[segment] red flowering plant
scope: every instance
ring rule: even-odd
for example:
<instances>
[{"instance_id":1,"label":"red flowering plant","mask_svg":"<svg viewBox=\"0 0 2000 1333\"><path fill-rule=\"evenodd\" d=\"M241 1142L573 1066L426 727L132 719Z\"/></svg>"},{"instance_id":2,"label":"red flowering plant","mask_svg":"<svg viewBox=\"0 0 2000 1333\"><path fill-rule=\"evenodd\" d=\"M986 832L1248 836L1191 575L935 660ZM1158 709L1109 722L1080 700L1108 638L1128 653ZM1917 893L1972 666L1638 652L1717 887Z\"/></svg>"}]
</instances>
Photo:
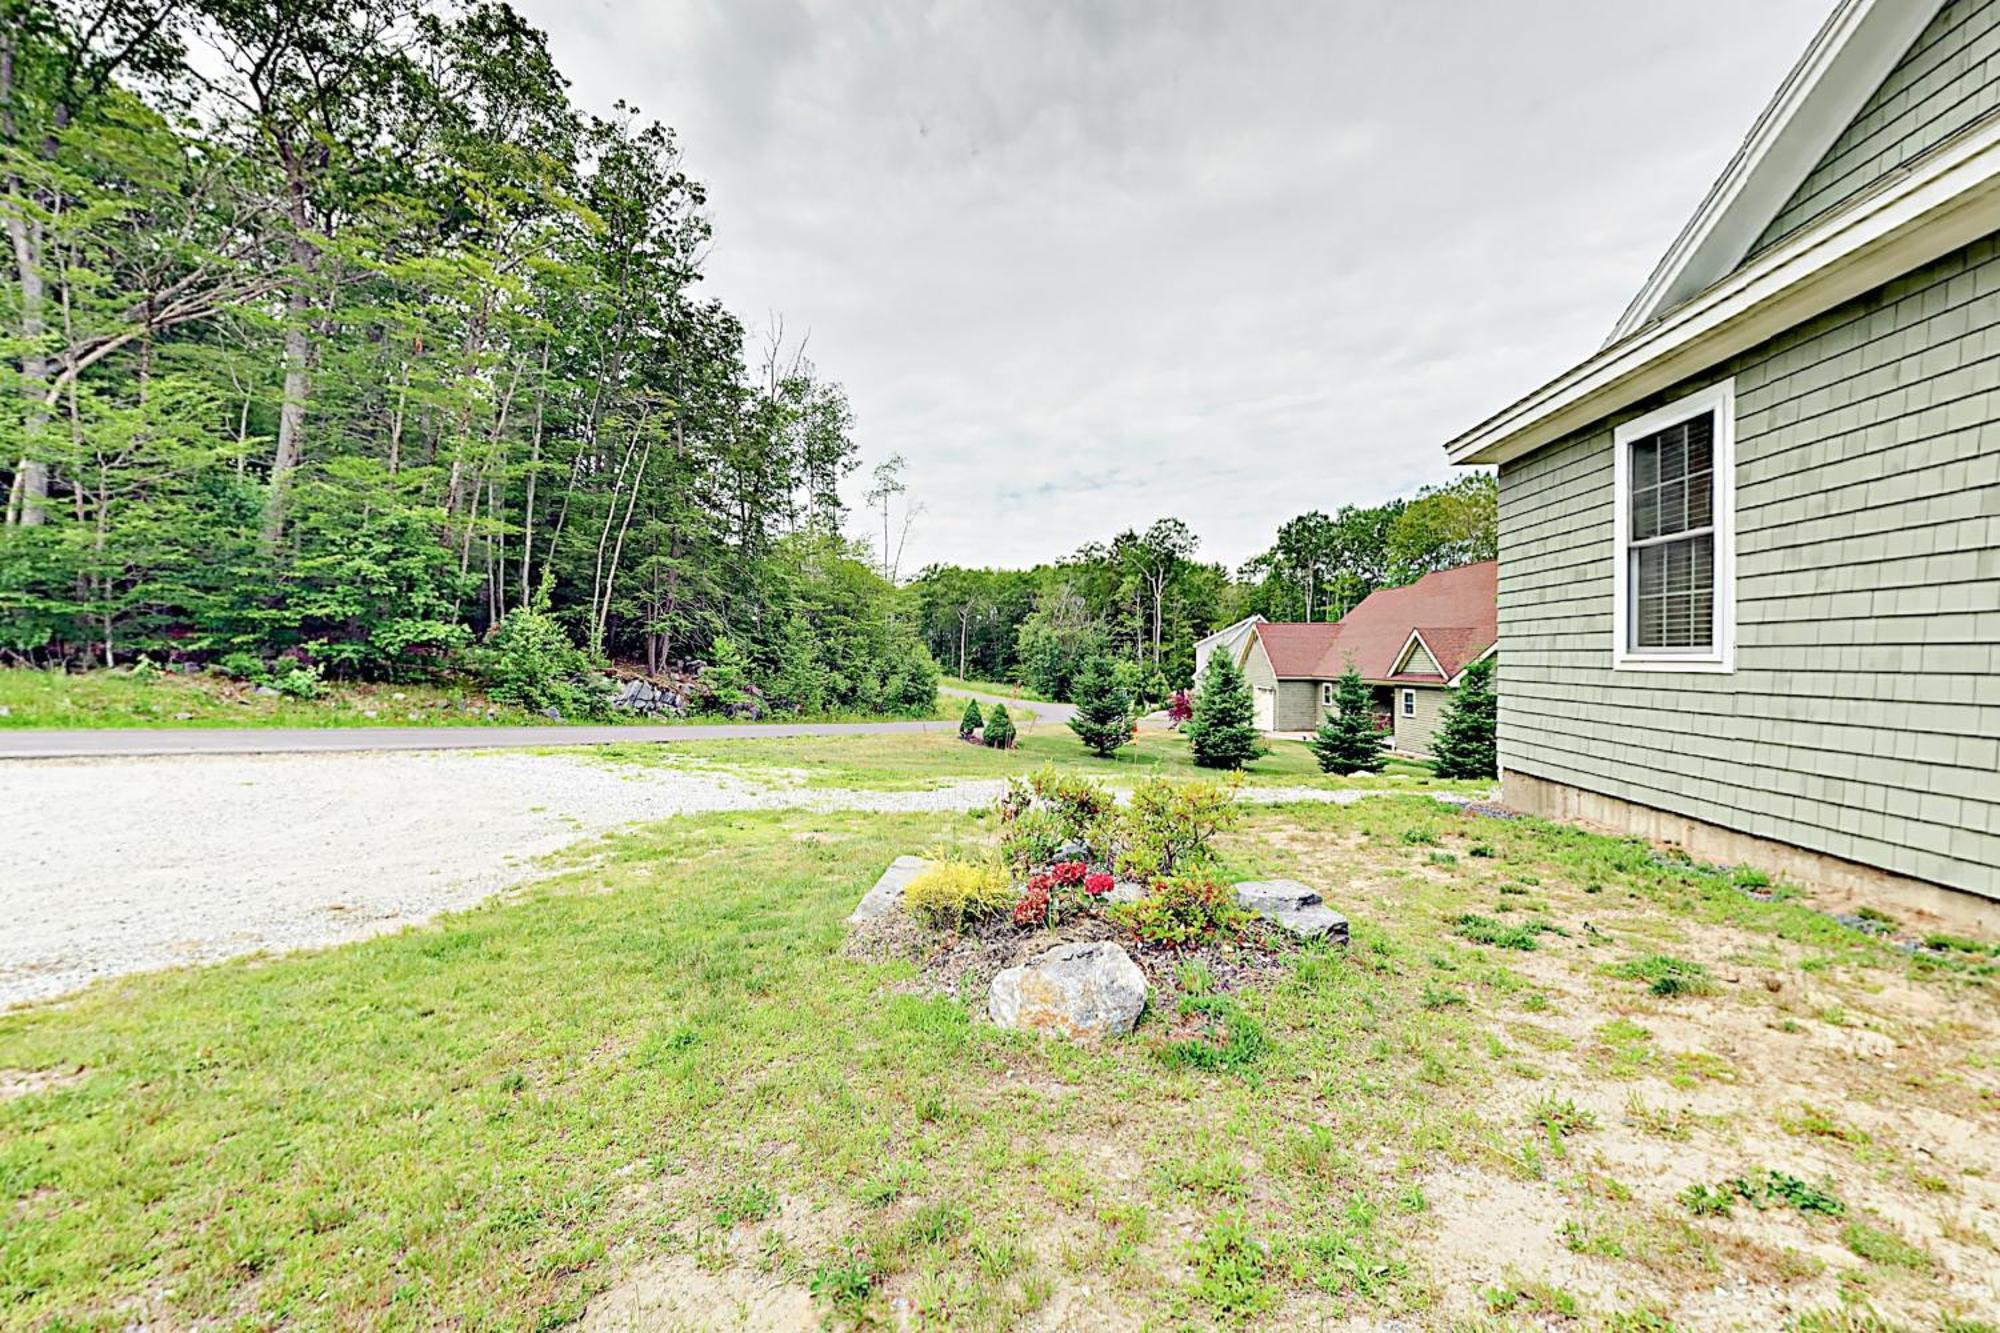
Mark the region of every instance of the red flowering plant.
<instances>
[{"instance_id":1,"label":"red flowering plant","mask_svg":"<svg viewBox=\"0 0 2000 1333\"><path fill-rule=\"evenodd\" d=\"M1168 705L1168 715L1171 726L1176 728L1193 718L1193 706L1187 690L1183 689L1175 691Z\"/></svg>"},{"instance_id":2,"label":"red flowering plant","mask_svg":"<svg viewBox=\"0 0 2000 1333\"><path fill-rule=\"evenodd\" d=\"M1038 874L1030 877L1023 893L1013 909L1013 921L1018 928L1033 929L1054 924L1054 907L1051 878L1046 874Z\"/></svg>"},{"instance_id":3,"label":"red flowering plant","mask_svg":"<svg viewBox=\"0 0 2000 1333\"><path fill-rule=\"evenodd\" d=\"M1050 867L1048 875L1054 885L1065 887L1074 887L1082 884L1089 873L1089 868L1086 862L1075 860L1056 863Z\"/></svg>"},{"instance_id":4,"label":"red flowering plant","mask_svg":"<svg viewBox=\"0 0 2000 1333\"><path fill-rule=\"evenodd\" d=\"M1101 898L1110 893L1117 883L1113 875L1101 871L1088 874L1083 881L1083 889L1086 895L1092 898Z\"/></svg>"}]
</instances>

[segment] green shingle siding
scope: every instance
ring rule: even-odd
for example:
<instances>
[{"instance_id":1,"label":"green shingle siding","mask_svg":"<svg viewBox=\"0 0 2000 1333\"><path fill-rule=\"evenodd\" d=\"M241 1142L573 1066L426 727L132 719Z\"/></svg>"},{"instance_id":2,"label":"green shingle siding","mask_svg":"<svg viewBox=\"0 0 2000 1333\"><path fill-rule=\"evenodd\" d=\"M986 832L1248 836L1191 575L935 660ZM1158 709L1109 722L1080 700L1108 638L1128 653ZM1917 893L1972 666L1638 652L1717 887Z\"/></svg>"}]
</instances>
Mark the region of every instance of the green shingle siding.
<instances>
[{"instance_id":1,"label":"green shingle siding","mask_svg":"<svg viewBox=\"0 0 2000 1333\"><path fill-rule=\"evenodd\" d=\"M1504 767L1988 896L2000 897L2000 238L1988 238L1585 431L1501 468L1500 609L1501 755ZM1733 374L1737 399L1737 668L1733 676L1611 671L1612 622L1612 431L1618 423Z\"/></svg>"},{"instance_id":2,"label":"green shingle siding","mask_svg":"<svg viewBox=\"0 0 2000 1333\"><path fill-rule=\"evenodd\" d=\"M2000 0L1952 0L1942 8L1754 244L1750 253L1759 253L1817 220L2000 106Z\"/></svg>"}]
</instances>

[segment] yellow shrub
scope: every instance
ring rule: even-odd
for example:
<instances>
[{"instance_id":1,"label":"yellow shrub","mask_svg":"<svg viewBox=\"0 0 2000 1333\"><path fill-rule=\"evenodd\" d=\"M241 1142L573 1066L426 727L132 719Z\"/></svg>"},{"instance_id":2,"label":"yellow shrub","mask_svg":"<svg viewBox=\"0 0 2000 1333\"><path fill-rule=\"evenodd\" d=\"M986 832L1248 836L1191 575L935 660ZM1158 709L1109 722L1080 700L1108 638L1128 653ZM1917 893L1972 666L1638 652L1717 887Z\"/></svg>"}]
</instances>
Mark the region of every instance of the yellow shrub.
<instances>
[{"instance_id":1,"label":"yellow shrub","mask_svg":"<svg viewBox=\"0 0 2000 1333\"><path fill-rule=\"evenodd\" d=\"M1012 909L1015 899L1014 889L1002 869L991 865L947 861L932 865L914 878L903 890L903 903L921 923L936 929L962 929Z\"/></svg>"}]
</instances>

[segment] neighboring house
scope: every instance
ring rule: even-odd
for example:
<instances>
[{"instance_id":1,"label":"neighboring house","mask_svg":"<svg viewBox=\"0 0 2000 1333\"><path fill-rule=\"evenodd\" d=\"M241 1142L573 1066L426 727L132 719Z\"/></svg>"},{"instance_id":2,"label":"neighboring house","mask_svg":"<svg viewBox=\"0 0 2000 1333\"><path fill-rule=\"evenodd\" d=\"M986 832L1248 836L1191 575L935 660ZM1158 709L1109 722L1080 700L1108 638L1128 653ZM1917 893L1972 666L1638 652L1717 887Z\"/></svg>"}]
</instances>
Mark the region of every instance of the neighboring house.
<instances>
[{"instance_id":1,"label":"neighboring house","mask_svg":"<svg viewBox=\"0 0 2000 1333\"><path fill-rule=\"evenodd\" d=\"M1279 623L1253 617L1217 632L1196 644L1198 672L1216 651L1232 652L1254 694L1257 726L1265 732L1311 732L1333 709L1334 682L1351 663L1372 689L1375 715L1398 752L1427 756L1448 690L1455 688L1465 666L1494 650L1496 565L1490 561L1432 574L1406 587L1378 590L1335 623Z\"/></svg>"},{"instance_id":2,"label":"neighboring house","mask_svg":"<svg viewBox=\"0 0 2000 1333\"><path fill-rule=\"evenodd\" d=\"M1508 804L1681 844L1707 860L1751 863L1844 890L1912 892L1947 910L1990 912L2000 881L2000 0L1843 0L1599 352L1448 444L1453 461L1499 466L1500 755ZM1933 886L1983 896L1982 907Z\"/></svg>"}]
</instances>

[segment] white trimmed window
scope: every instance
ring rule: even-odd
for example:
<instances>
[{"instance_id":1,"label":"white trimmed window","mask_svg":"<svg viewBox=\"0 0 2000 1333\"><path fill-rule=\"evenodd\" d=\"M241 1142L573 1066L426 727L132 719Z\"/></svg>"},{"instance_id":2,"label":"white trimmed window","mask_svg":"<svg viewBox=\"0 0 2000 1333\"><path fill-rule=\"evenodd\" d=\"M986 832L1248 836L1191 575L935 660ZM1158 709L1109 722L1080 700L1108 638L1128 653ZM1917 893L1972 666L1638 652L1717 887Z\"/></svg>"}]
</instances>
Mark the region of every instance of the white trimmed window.
<instances>
[{"instance_id":1,"label":"white trimmed window","mask_svg":"<svg viewBox=\"0 0 2000 1333\"><path fill-rule=\"evenodd\" d=\"M1331 682L1322 682L1321 702L1324 707L1331 707L1334 702L1334 688Z\"/></svg>"},{"instance_id":2,"label":"white trimmed window","mask_svg":"<svg viewBox=\"0 0 2000 1333\"><path fill-rule=\"evenodd\" d=\"M1416 712L1416 697L1414 689L1402 689L1401 694L1401 705L1402 715L1406 717L1414 717Z\"/></svg>"},{"instance_id":3,"label":"white trimmed window","mask_svg":"<svg viewBox=\"0 0 2000 1333\"><path fill-rule=\"evenodd\" d=\"M1725 381L1617 428L1615 435L1614 667L1623 670L1732 672L1734 651L1734 381Z\"/></svg>"}]
</instances>

